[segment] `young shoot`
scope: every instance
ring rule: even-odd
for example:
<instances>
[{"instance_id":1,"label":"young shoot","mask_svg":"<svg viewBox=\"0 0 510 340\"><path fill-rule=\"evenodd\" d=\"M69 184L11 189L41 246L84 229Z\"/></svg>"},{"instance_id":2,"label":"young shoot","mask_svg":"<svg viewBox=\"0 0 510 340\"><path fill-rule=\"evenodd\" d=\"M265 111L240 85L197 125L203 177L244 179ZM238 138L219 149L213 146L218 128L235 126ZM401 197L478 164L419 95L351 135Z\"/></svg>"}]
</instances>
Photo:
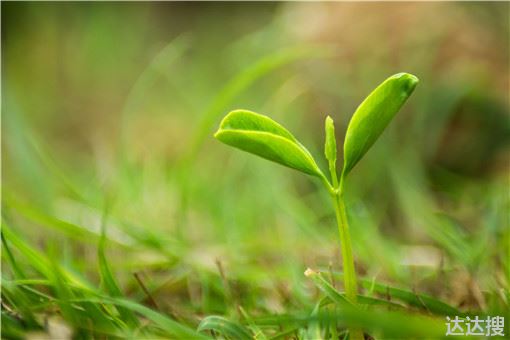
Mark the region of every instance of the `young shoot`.
<instances>
[{"instance_id":1,"label":"young shoot","mask_svg":"<svg viewBox=\"0 0 510 340\"><path fill-rule=\"evenodd\" d=\"M407 73L398 73L388 78L383 82L358 106L349 123L343 146L343 167L339 181L336 166L337 152L334 123L332 118L328 116L325 122L325 144L324 153L329 166L330 178L329 180L317 165L312 155L289 131L269 117L245 110L236 110L229 113L223 119L215 136L219 141L234 147L280 164L297 170L320 179L330 194L335 211L338 227L343 265L345 297L352 304L357 305L357 280L350 239L349 226L344 199L344 187L349 174L356 165L375 142L414 90L418 82L418 77ZM363 333L359 330L350 330L352 339L363 339Z\"/></svg>"}]
</instances>

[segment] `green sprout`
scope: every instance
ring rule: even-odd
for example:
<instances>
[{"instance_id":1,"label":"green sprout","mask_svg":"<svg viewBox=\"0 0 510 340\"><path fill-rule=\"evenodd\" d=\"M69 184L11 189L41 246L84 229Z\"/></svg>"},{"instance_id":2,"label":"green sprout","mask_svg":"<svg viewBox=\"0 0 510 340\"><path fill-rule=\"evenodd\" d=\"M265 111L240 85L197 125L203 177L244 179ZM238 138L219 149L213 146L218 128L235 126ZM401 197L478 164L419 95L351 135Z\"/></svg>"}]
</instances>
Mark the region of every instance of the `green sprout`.
<instances>
[{"instance_id":1,"label":"green sprout","mask_svg":"<svg viewBox=\"0 0 510 340\"><path fill-rule=\"evenodd\" d=\"M407 73L398 73L388 78L373 91L360 105L352 116L347 129L344 144L344 161L340 179L338 181L336 165L337 152L334 123L332 118L328 116L325 122L325 144L324 153L329 165L330 179L319 168L310 152L285 128L268 117L246 110L238 110L232 111L225 116L215 136L221 142L280 164L319 178L330 194L335 211L340 238L340 244L343 263L345 296L351 304L357 305L357 282L344 197L345 182L352 170L379 137L392 119L412 93L418 82L418 77ZM357 330L351 330L352 338L363 338L361 331Z\"/></svg>"}]
</instances>

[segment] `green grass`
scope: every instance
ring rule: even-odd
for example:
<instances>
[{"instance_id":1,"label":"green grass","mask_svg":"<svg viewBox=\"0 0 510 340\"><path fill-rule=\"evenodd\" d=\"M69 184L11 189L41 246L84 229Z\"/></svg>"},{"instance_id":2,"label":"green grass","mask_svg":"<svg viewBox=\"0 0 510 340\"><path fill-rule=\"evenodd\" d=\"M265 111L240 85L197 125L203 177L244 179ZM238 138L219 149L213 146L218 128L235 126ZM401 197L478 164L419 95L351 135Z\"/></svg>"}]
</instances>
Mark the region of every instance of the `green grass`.
<instances>
[{"instance_id":1,"label":"green grass","mask_svg":"<svg viewBox=\"0 0 510 340\"><path fill-rule=\"evenodd\" d=\"M73 338L168 338L345 339L348 328L359 328L377 339L435 339L445 336L445 316L508 315L510 274L508 213L508 102L499 85L508 73L504 48L474 55L460 47L461 58L442 59L449 42L452 12L464 16L462 30L474 36L481 30L497 42L505 40L505 19L497 15L487 22L481 13L504 13L506 3L481 5L484 9L455 4L439 4L438 32L422 26L394 38L403 43L396 58L394 46L386 44L385 30L363 25L388 22L381 18L365 21L361 17L373 15L369 7L343 16L352 29L339 36L339 31L326 25L320 39L301 35L292 24L300 4L223 5L221 10L167 4L92 4L88 6L2 3L2 249L2 338L19 339L43 334L54 339L71 333ZM349 177L346 204L359 289L356 306L346 303L334 215L328 194L316 183L275 165L229 150L212 138L223 114L240 107L267 113L293 131L314 155L322 154L324 115L332 115L339 140L345 133L348 122L358 103L386 76L405 68L421 78L419 90ZM426 4L413 14L426 23ZM337 11L348 11L344 4L331 4ZM328 169L328 163L317 160L319 168ZM318 14L321 6L311 5Z\"/></svg>"}]
</instances>

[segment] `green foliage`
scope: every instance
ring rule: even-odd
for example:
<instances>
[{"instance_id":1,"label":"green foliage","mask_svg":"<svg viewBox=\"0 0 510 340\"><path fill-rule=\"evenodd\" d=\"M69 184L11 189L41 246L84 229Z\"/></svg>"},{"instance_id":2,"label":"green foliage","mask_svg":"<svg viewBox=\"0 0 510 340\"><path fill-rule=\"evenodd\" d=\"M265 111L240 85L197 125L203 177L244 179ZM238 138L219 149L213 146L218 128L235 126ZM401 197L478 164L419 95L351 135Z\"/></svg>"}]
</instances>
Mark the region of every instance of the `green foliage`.
<instances>
[{"instance_id":1,"label":"green foliage","mask_svg":"<svg viewBox=\"0 0 510 340\"><path fill-rule=\"evenodd\" d=\"M322 324L335 323L339 325L354 324L359 326L364 329L370 334L376 334L375 339L439 339L443 338L445 333L444 318L439 318L435 317L411 314L402 311L380 310L365 310L347 305L339 306L338 304L335 311L329 311L323 308L318 313L310 315L305 315L297 313L292 315L282 315L261 317L254 320L260 325L268 326L273 325L285 325L297 327L305 327L316 321Z\"/></svg>"},{"instance_id":2,"label":"green foliage","mask_svg":"<svg viewBox=\"0 0 510 340\"><path fill-rule=\"evenodd\" d=\"M156 311L139 303L124 299L105 296L101 296L98 298L90 298L88 301L98 304L105 303L124 308L141 315L155 324L156 326L167 334L167 337L173 338L175 337L185 339L196 339L205 340L210 338L204 335L203 335L186 325L170 318L166 315Z\"/></svg>"},{"instance_id":3,"label":"green foliage","mask_svg":"<svg viewBox=\"0 0 510 340\"><path fill-rule=\"evenodd\" d=\"M220 316L208 316L202 320L198 327L198 332L209 331L213 331L229 339L239 339L248 340L253 338L250 332L246 327L241 324L225 318Z\"/></svg>"},{"instance_id":4,"label":"green foliage","mask_svg":"<svg viewBox=\"0 0 510 340\"><path fill-rule=\"evenodd\" d=\"M333 120L328 116L325 122L325 140L324 153L329 165L331 176L331 183L327 180L318 167L308 150L285 128L268 117L245 110L238 110L230 112L222 121L219 128L214 137L226 144L311 175L321 178L326 188L331 194L336 213L343 263L345 272L344 279L347 301L357 305L357 279L351 247L350 235L347 216L343 199L343 184L346 176L369 149L384 130L391 120L413 91L418 81L415 76L405 73L399 73L388 78L371 93L356 110L349 124L344 145L344 166L339 188L336 172L336 140ZM311 277L319 288L335 302L346 300L317 273L307 269L306 275ZM358 328L351 328L350 333L352 339L363 339L363 334Z\"/></svg>"},{"instance_id":5,"label":"green foliage","mask_svg":"<svg viewBox=\"0 0 510 340\"><path fill-rule=\"evenodd\" d=\"M310 153L290 132L267 116L244 110L236 110L229 113L222 121L219 129L215 135L217 139L224 143L283 165L300 171L313 176L322 177L324 176L318 167Z\"/></svg>"},{"instance_id":6,"label":"green foliage","mask_svg":"<svg viewBox=\"0 0 510 340\"><path fill-rule=\"evenodd\" d=\"M98 265L102 284L110 296L115 297L122 297L123 294L117 283L113 274L110 269L105 253L106 243L106 227L104 219L102 222L102 231L98 247ZM121 317L131 328L136 328L139 326L139 322L135 315L130 310L123 307L118 307L118 310Z\"/></svg>"},{"instance_id":7,"label":"green foliage","mask_svg":"<svg viewBox=\"0 0 510 340\"><path fill-rule=\"evenodd\" d=\"M134 313L141 315L151 321L154 327L168 335L182 338L205 339L209 338L189 327L147 307L119 296L121 293L110 270L104 254L104 235L98 249L101 275L109 295L106 295L95 289L68 270L31 247L23 240L12 232L4 221L2 227L2 232L5 244L9 243L38 271L46 278L42 280L8 280L2 278L3 293L17 306L20 311L27 313L23 315L27 321L34 320L31 310L39 305L42 297L49 302L58 305L67 322L71 324L77 332L86 331L93 331L99 334L131 338L134 331L140 332L138 320ZM28 285L41 286L47 286L55 293L55 297L51 297L38 293L36 306L32 301L32 297L26 292L38 292L29 288ZM143 331L144 335L150 337L150 333ZM93 326L93 330L88 328ZM37 327L36 323L33 327Z\"/></svg>"},{"instance_id":8,"label":"green foliage","mask_svg":"<svg viewBox=\"0 0 510 340\"><path fill-rule=\"evenodd\" d=\"M2 5L7 45L3 44L6 74L2 89L2 110L5 121L2 160L2 256L2 338L145 339L247 338L264 339L353 339L348 329L360 327L374 339L438 339L445 335L444 315L503 315L509 308L509 246L507 183L499 162L493 167L491 152L507 147L478 121L501 122L486 114L498 109L507 123L508 104L498 86L490 86L478 80L489 79L501 84L506 73L502 65L480 69L469 65L476 58L478 65L503 55L496 47L485 53L445 61L441 34L416 31L399 37L399 60L428 80L415 98L402 130L371 151L364 167L353 166L346 175L344 195L339 195L340 160L343 142L335 139L333 119L326 118L324 151L306 145L331 183L324 182L330 195L264 163L241 157L228 159L210 134L223 115L239 106L257 108L279 122L296 123L304 114L315 129L321 116L308 114L316 109L333 114L340 136L351 113L334 109L356 107L359 92L384 79L395 50L373 31L355 30L340 45L327 37L312 47L313 35L288 34L289 15L297 6L257 5L244 12L239 6L223 6L221 11L158 4L143 6L91 6L86 12L76 6ZM328 259L337 267L340 256L332 251L334 235L330 196L334 197L344 241L349 221L355 262L361 268L355 305L337 301L349 301L344 276L322 266ZM441 255L441 263L414 264L408 256L418 243L430 245L420 250ZM105 196L116 198L108 217L108 232L100 227ZM473 178L464 171L477 163L477 151L484 150L482 164L488 168ZM497 16L487 25L477 25L476 30L502 32ZM302 274L306 266L322 267L317 282ZM457 284L466 284L477 296L450 294ZM320 137L311 130L291 130L299 139L306 134L320 144ZM185 35L177 17L195 18ZM472 15L460 27L467 32L480 16ZM375 55L343 53L348 44L356 51L377 51ZM453 4L444 4L440 12L447 21ZM364 17L366 10L345 18L352 23ZM416 46L428 41L427 52L416 54ZM352 279L353 266L343 264L343 273ZM446 62L440 73L435 73L438 59ZM60 336L55 330L65 328L72 335ZM326 51L340 46L332 59ZM474 94L484 101L466 100ZM472 118L458 120L469 111ZM319 161L321 151L328 162Z\"/></svg>"},{"instance_id":9,"label":"green foliage","mask_svg":"<svg viewBox=\"0 0 510 340\"><path fill-rule=\"evenodd\" d=\"M268 339L261 328L257 325L249 314L240 306L239 305L239 310L242 315L246 321L249 327L253 334L253 339L260 340L266 340Z\"/></svg>"},{"instance_id":10,"label":"green foliage","mask_svg":"<svg viewBox=\"0 0 510 340\"><path fill-rule=\"evenodd\" d=\"M325 145L324 150L326 159L331 163L336 163L337 157L337 150L335 132L334 124L333 119L328 115L325 121Z\"/></svg>"},{"instance_id":11,"label":"green foliage","mask_svg":"<svg viewBox=\"0 0 510 340\"><path fill-rule=\"evenodd\" d=\"M224 143L313 176L325 178L310 153L289 131L269 117L245 110L235 110L226 115L222 121L215 137ZM398 73L388 78L371 93L359 106L351 119L346 134L344 145L344 166L342 172L342 179L348 174L375 142L414 90L418 82L418 78L408 73ZM336 187L336 143L334 121L328 116L325 122L325 141L324 154L330 165L333 186Z\"/></svg>"},{"instance_id":12,"label":"green foliage","mask_svg":"<svg viewBox=\"0 0 510 340\"><path fill-rule=\"evenodd\" d=\"M335 131L333 119L328 115L325 121L325 143L324 150L325 156L328 161L328 163L332 184L335 189L338 185L337 172L336 167L337 155L337 151Z\"/></svg>"},{"instance_id":13,"label":"green foliage","mask_svg":"<svg viewBox=\"0 0 510 340\"><path fill-rule=\"evenodd\" d=\"M372 280L362 279L360 283L362 287L375 293L385 296L387 300L382 301L388 302L390 300L394 301L400 301L410 306L438 315L462 315L463 313L456 308L438 299L428 295L419 293L409 290L395 287ZM369 303L365 296L360 299L360 303ZM335 277L343 278L343 274L335 273Z\"/></svg>"},{"instance_id":14,"label":"green foliage","mask_svg":"<svg viewBox=\"0 0 510 340\"><path fill-rule=\"evenodd\" d=\"M316 285L335 302L348 302L356 304L358 295L356 273L352 251L347 216L342 196L343 185L345 177L371 147L413 91L419 79L409 73L399 73L388 78L380 85L363 101L354 114L348 126L344 146L344 165L339 189L336 171L336 144L334 123L330 116L326 117L325 126L326 136L324 146L324 155L328 161L332 184L323 175L312 156L304 146L285 128L268 117L250 111L240 110L233 111L225 116L215 137L223 143L308 174L319 177L332 195L338 224L343 263L345 272L344 281L347 299L341 295L326 281L317 273L309 269L305 274L313 279ZM362 339L364 334L354 327L351 331L351 339Z\"/></svg>"},{"instance_id":15,"label":"green foliage","mask_svg":"<svg viewBox=\"0 0 510 340\"><path fill-rule=\"evenodd\" d=\"M357 109L349 125L344 146L344 165L339 191L336 170L336 142L334 124L333 120L328 116L325 122L325 140L324 153L329 165L332 184L327 180L318 167L308 150L285 128L268 117L245 110L238 110L230 112L222 121L219 128L214 137L226 144L311 175L319 177L332 195L337 219L343 262L345 272L344 279L347 301L357 304L357 283L345 205L341 196L345 177L368 150L383 131L414 89L418 81L415 76L404 73L400 73L389 78L373 91ZM307 276L311 277L319 288L335 302L346 300L317 273L307 269ZM350 331L352 339L362 339L364 334L359 330L353 327Z\"/></svg>"},{"instance_id":16,"label":"green foliage","mask_svg":"<svg viewBox=\"0 0 510 340\"><path fill-rule=\"evenodd\" d=\"M398 73L388 78L371 93L359 106L351 119L347 129L344 145L344 165L342 173L342 177L348 175L353 168L370 148L381 134L392 119L412 93L418 82L418 78L413 75L406 73Z\"/></svg>"}]
</instances>

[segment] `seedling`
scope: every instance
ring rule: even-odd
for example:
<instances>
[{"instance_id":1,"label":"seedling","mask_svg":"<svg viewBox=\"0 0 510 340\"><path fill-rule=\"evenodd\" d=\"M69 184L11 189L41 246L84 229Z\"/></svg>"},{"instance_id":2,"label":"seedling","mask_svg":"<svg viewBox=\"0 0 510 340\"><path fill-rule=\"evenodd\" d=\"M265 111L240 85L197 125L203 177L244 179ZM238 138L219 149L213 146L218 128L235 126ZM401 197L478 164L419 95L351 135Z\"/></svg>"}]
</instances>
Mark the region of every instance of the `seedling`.
<instances>
[{"instance_id":1,"label":"seedling","mask_svg":"<svg viewBox=\"0 0 510 340\"><path fill-rule=\"evenodd\" d=\"M227 114L222 121L215 137L222 142L229 145L302 172L320 179L330 194L335 211L338 226L343 263L345 296L353 305L357 304L357 281L351 245L347 215L344 200L344 191L346 180L353 169L381 134L412 93L418 82L418 78L408 73L398 73L388 78L373 91L359 106L353 115L348 126L343 147L344 159L340 180L338 180L336 166L337 152L334 123L331 117L327 117L325 123L325 144L324 153L329 166L330 178L329 180L317 165L312 155L289 131L269 117L245 110L235 110ZM352 338L362 338L362 334L358 331L352 331Z\"/></svg>"}]
</instances>

